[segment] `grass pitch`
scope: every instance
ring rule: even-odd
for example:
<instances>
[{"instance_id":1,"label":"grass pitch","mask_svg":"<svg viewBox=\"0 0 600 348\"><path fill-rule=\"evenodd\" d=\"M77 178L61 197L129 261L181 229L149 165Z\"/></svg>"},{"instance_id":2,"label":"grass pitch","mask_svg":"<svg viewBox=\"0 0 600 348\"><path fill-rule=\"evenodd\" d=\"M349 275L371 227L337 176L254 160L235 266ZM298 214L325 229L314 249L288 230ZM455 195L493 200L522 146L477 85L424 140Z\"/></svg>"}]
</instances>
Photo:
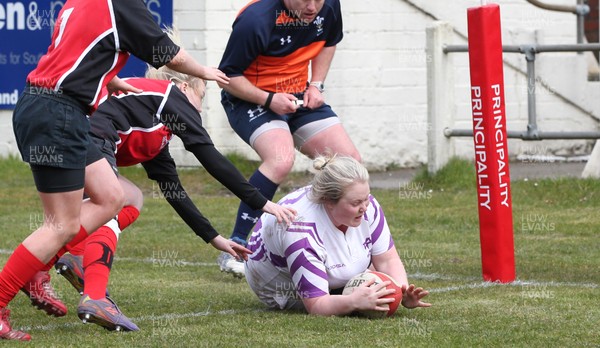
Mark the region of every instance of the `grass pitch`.
<instances>
[{"instance_id":1,"label":"grass pitch","mask_svg":"<svg viewBox=\"0 0 600 348\"><path fill-rule=\"evenodd\" d=\"M482 282L474 166L466 161L453 161L436 176L418 175L410 185L401 185L395 190L372 190L384 209L398 249L409 274L409 280L430 290L431 309L399 310L394 317L383 320L371 320L353 317L321 317L265 310L244 281L221 273L215 263L218 252L193 234L161 196L159 188L146 178L142 168L127 168L121 173L140 186L145 194L145 206L138 221L122 234L113 268L109 289L122 311L142 328L137 334L108 332L95 325L82 325L75 313L79 297L63 278L53 275L53 285L71 311L64 318L51 318L30 306L28 299L21 292L11 304L13 327L27 330L34 337L29 346L50 347L247 347L488 347L507 346L530 347L596 347L600 345L598 326L600 322L600 217L600 182L596 180L561 179L512 182L512 193L517 281L511 284L495 284ZM0 240L0 264L4 265L9 254L41 221L42 214L29 169L17 159L0 160L0 220L3 231ZM193 199L222 235L229 236L239 201L201 169L181 170L182 181ZM277 197L306 182L306 175L296 173L280 190ZM248 176L256 164L233 158L237 166ZM23 346L18 343L4 341L1 346Z\"/></svg>"}]
</instances>

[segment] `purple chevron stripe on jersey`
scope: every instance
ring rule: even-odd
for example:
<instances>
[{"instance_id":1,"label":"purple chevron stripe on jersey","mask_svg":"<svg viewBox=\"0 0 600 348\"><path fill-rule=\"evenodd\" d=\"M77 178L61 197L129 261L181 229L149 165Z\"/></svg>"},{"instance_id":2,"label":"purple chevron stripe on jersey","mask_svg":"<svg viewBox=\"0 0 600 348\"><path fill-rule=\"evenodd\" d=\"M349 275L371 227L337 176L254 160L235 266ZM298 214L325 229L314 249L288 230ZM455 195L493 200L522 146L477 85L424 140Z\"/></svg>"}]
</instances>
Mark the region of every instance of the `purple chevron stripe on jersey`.
<instances>
[{"instance_id":1,"label":"purple chevron stripe on jersey","mask_svg":"<svg viewBox=\"0 0 600 348\"><path fill-rule=\"evenodd\" d=\"M327 295L328 293L322 290L314 285L303 276L302 276L298 283L297 290L297 294L302 298L311 298L323 296Z\"/></svg>"},{"instance_id":2,"label":"purple chevron stripe on jersey","mask_svg":"<svg viewBox=\"0 0 600 348\"><path fill-rule=\"evenodd\" d=\"M285 251L285 257L288 257L298 250L303 250L309 253L319 260L319 261L323 262L309 242L307 238L303 238L291 244Z\"/></svg>"},{"instance_id":3,"label":"purple chevron stripe on jersey","mask_svg":"<svg viewBox=\"0 0 600 348\"><path fill-rule=\"evenodd\" d=\"M323 241L319 235L316 227L316 223L312 222L294 222L288 227L287 232L294 232L307 233L311 235L321 246L324 244Z\"/></svg>"},{"instance_id":4,"label":"purple chevron stripe on jersey","mask_svg":"<svg viewBox=\"0 0 600 348\"><path fill-rule=\"evenodd\" d=\"M371 195L369 195L369 199L371 206L375 207L379 207L377 206L379 205L375 204L375 200L373 196ZM375 212L374 216L373 221L376 221L378 217L378 210L379 209L375 208ZM367 220L369 219L364 218Z\"/></svg>"},{"instance_id":5,"label":"purple chevron stripe on jersey","mask_svg":"<svg viewBox=\"0 0 600 348\"><path fill-rule=\"evenodd\" d=\"M269 258L274 266L279 267L285 268L287 267L287 263L286 258L269 252Z\"/></svg>"},{"instance_id":6,"label":"purple chevron stripe on jersey","mask_svg":"<svg viewBox=\"0 0 600 348\"><path fill-rule=\"evenodd\" d=\"M377 227L374 230L371 235L372 237L372 242L373 244L377 242L378 238L381 236L383 229L385 221L385 217L383 213L383 211L381 207L378 209L381 214Z\"/></svg>"},{"instance_id":7,"label":"purple chevron stripe on jersey","mask_svg":"<svg viewBox=\"0 0 600 348\"><path fill-rule=\"evenodd\" d=\"M253 252L254 253L262 244L262 238L259 237L262 237L258 234L252 234L247 244L247 248Z\"/></svg>"},{"instance_id":8,"label":"purple chevron stripe on jersey","mask_svg":"<svg viewBox=\"0 0 600 348\"><path fill-rule=\"evenodd\" d=\"M289 268L292 276L302 267L314 274L328 281L328 276L325 271L317 267L309 261L306 257L304 253L299 253L298 255Z\"/></svg>"},{"instance_id":9,"label":"purple chevron stripe on jersey","mask_svg":"<svg viewBox=\"0 0 600 348\"><path fill-rule=\"evenodd\" d=\"M389 245L387 250L389 250L395 247L395 245L392 237L390 234L390 240Z\"/></svg>"},{"instance_id":10,"label":"purple chevron stripe on jersey","mask_svg":"<svg viewBox=\"0 0 600 348\"><path fill-rule=\"evenodd\" d=\"M297 202L302 198L308 193L309 189L310 188L306 187L301 189L305 190L298 196L294 198L289 198L278 202L279 205L289 204L289 205L293 204Z\"/></svg>"},{"instance_id":11,"label":"purple chevron stripe on jersey","mask_svg":"<svg viewBox=\"0 0 600 348\"><path fill-rule=\"evenodd\" d=\"M255 246L254 244L251 248L249 245L249 248L252 252L252 256L251 254L250 259L257 261L258 261L262 260L265 256L266 250L262 241L259 241Z\"/></svg>"}]
</instances>

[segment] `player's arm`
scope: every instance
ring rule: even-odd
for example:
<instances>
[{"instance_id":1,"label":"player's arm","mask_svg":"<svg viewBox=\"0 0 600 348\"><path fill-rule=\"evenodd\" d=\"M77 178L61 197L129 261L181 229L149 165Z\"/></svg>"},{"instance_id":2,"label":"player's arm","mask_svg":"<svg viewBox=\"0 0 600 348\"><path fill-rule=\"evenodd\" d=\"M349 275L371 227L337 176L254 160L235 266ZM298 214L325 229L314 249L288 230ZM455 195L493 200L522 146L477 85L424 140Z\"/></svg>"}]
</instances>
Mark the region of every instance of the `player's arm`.
<instances>
[{"instance_id":1,"label":"player's arm","mask_svg":"<svg viewBox=\"0 0 600 348\"><path fill-rule=\"evenodd\" d=\"M117 1L113 3L117 30L121 49L131 53L156 68L166 65L171 69L208 80L214 80L222 84L228 84L228 77L218 69L201 65L186 51L175 44L160 28L142 1Z\"/></svg>"},{"instance_id":2,"label":"player's arm","mask_svg":"<svg viewBox=\"0 0 600 348\"><path fill-rule=\"evenodd\" d=\"M168 152L168 147L166 147L156 157L149 161L142 163L142 165L146 171L149 178L157 182L163 195L167 201L190 228L201 238L207 243L219 235L207 218L199 211L181 184L176 169L175 162Z\"/></svg>"},{"instance_id":3,"label":"player's arm","mask_svg":"<svg viewBox=\"0 0 600 348\"><path fill-rule=\"evenodd\" d=\"M295 112L298 107L292 101L299 99L291 94L287 93L267 92L253 85L245 76L241 75L239 76L231 77L228 85L220 84L220 85L224 90L238 98L251 103L264 106L268 104L270 110L280 115L282 115ZM272 94L270 104L268 101L270 94Z\"/></svg>"},{"instance_id":4,"label":"player's arm","mask_svg":"<svg viewBox=\"0 0 600 348\"><path fill-rule=\"evenodd\" d=\"M384 253L379 255L372 255L372 263L376 271L379 271L387 274L393 278L400 286L404 286L408 285L408 282L406 272L402 262L395 247L393 247Z\"/></svg>"},{"instance_id":5,"label":"player's arm","mask_svg":"<svg viewBox=\"0 0 600 348\"><path fill-rule=\"evenodd\" d=\"M432 306L431 305L420 300L429 294L424 289L408 283L406 272L402 262L394 246L384 253L379 255L373 255L372 260L373 265L376 271L379 271L387 274L397 281L402 288L403 292L402 305L407 308L426 307Z\"/></svg>"},{"instance_id":6,"label":"player's arm","mask_svg":"<svg viewBox=\"0 0 600 348\"><path fill-rule=\"evenodd\" d=\"M132 93L139 93L143 92L142 90L133 86L122 80L119 77L115 76L108 83L106 86L109 98L113 94L127 93L131 92Z\"/></svg>"},{"instance_id":7,"label":"player's arm","mask_svg":"<svg viewBox=\"0 0 600 348\"><path fill-rule=\"evenodd\" d=\"M176 71L201 78L207 80L215 81L221 86L229 84L229 78L217 68L204 66L198 62L184 49L180 48L179 52L166 64L166 66Z\"/></svg>"},{"instance_id":8,"label":"player's arm","mask_svg":"<svg viewBox=\"0 0 600 348\"><path fill-rule=\"evenodd\" d=\"M292 101L298 99L294 96L286 93L275 93L278 91L265 91L258 88L245 77L244 73L249 66L254 63L256 59L268 49L269 40L274 23L264 20L258 20L254 14L243 11L236 19L233 25L233 29L228 41L219 67L230 79L229 85L219 84L224 90L236 97L248 102L263 106L267 105L270 110L280 115L294 112L297 107ZM272 98L268 96L273 93Z\"/></svg>"},{"instance_id":9,"label":"player's arm","mask_svg":"<svg viewBox=\"0 0 600 348\"><path fill-rule=\"evenodd\" d=\"M225 157L211 144L197 144L195 145L186 146L187 150L193 153L210 175L212 176L233 193L241 200L253 209L260 209L275 216L278 222L284 222L288 225L296 214L295 210L288 207L280 206L270 201L262 195L258 189L249 183L231 162Z\"/></svg>"},{"instance_id":10,"label":"player's arm","mask_svg":"<svg viewBox=\"0 0 600 348\"><path fill-rule=\"evenodd\" d=\"M394 293L395 289L383 289L390 284L389 281L370 287L376 279L371 279L358 287L349 295L327 295L311 298L303 298L303 303L309 314L326 316L339 315L347 315L358 310L375 310L386 311L390 308L383 306L394 301L394 298L381 298L384 296Z\"/></svg>"},{"instance_id":11,"label":"player's arm","mask_svg":"<svg viewBox=\"0 0 600 348\"><path fill-rule=\"evenodd\" d=\"M202 215L182 186L177 173L175 163L168 151L168 147L165 147L158 156L149 161L142 163L150 179L155 180L159 186L163 195L168 202L189 227L200 237L207 243L209 243L218 250L226 252L234 256L240 256L246 260L251 251L232 241L226 239L219 235L207 218Z\"/></svg>"},{"instance_id":12,"label":"player's arm","mask_svg":"<svg viewBox=\"0 0 600 348\"><path fill-rule=\"evenodd\" d=\"M311 66L311 83L320 82L324 83L336 50L336 46L326 46L321 51L312 61ZM310 83L304 95L304 105L308 108L319 108L324 102L324 98L322 94L316 86Z\"/></svg>"}]
</instances>

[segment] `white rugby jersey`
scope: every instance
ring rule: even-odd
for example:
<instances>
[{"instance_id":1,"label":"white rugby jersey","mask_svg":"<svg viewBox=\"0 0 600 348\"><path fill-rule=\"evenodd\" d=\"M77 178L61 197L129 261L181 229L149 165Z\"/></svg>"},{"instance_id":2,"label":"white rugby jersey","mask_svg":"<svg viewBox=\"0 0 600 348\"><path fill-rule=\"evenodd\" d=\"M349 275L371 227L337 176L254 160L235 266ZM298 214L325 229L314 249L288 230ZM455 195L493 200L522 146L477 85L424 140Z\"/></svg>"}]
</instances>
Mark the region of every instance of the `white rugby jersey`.
<instances>
[{"instance_id":1,"label":"white rugby jersey","mask_svg":"<svg viewBox=\"0 0 600 348\"><path fill-rule=\"evenodd\" d=\"M276 218L269 214L264 214L254 228L248 246L252 253L247 262L259 275L246 273L247 280L256 284L270 280L283 273L288 272L290 284L276 284L276 288L295 289L297 296L301 298L312 298L327 295L330 290L344 287L349 279L369 268L372 255L379 255L395 247L382 208L373 196L369 196L370 203L359 227L349 227L345 233L336 228L329 218L323 205L314 203L308 199L307 195L310 190L310 185L289 194L279 201L281 205L293 207L298 213L298 219L285 229L283 225L277 223ZM249 279L254 277L262 279Z\"/></svg>"}]
</instances>

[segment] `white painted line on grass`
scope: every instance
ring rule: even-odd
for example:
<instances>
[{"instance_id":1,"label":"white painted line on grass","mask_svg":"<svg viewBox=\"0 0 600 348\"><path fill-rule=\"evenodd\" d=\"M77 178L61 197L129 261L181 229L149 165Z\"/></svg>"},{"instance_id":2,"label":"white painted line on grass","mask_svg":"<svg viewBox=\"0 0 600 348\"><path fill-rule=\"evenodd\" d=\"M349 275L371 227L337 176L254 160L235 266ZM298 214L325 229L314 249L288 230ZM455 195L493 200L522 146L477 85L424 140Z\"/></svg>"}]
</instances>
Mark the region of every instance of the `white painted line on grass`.
<instances>
[{"instance_id":1,"label":"white painted line on grass","mask_svg":"<svg viewBox=\"0 0 600 348\"><path fill-rule=\"evenodd\" d=\"M430 289L428 291L431 293L443 293L468 289L472 289L492 287L497 286L509 286L513 287L522 286L555 287L574 287L595 289L599 288L598 284L590 283L559 282L549 281L551 282L527 281L523 281L517 280L517 281L505 284L492 282L482 282L471 284Z\"/></svg>"}]
</instances>

